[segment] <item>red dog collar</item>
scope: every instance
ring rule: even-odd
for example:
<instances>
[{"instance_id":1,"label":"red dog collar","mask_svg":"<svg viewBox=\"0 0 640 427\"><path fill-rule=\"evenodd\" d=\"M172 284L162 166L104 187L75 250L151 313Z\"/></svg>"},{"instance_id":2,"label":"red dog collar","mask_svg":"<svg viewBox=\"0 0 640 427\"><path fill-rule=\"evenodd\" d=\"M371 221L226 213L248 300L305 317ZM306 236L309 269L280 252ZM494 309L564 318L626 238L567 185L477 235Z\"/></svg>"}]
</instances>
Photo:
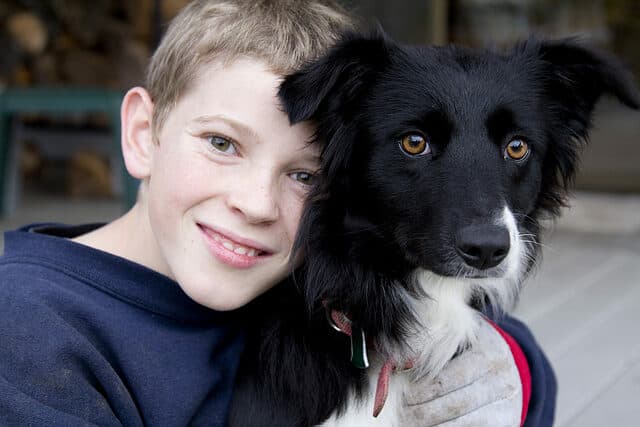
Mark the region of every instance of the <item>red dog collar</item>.
<instances>
[{"instance_id":1,"label":"red dog collar","mask_svg":"<svg viewBox=\"0 0 640 427\"><path fill-rule=\"evenodd\" d=\"M330 309L325 305L328 322L334 329L350 337L351 341L351 362L357 367L361 369L367 369L369 366L365 335L362 329L353 325L353 323L347 315L339 311ZM373 416L377 417L382 410L387 399L390 379L390 375L397 370L398 366L396 362L391 359L387 359L382 366L378 375L373 412ZM403 370L410 369L413 367L413 363L409 361L403 365Z\"/></svg>"}]
</instances>

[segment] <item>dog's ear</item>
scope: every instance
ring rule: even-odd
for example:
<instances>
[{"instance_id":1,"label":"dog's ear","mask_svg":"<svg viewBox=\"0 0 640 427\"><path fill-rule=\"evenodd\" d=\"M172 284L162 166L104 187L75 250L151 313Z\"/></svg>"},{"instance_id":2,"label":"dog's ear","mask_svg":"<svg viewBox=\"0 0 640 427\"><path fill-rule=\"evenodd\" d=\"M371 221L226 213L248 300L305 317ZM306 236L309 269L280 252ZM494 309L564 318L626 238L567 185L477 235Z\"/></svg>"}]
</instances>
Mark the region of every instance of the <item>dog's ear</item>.
<instances>
[{"instance_id":1,"label":"dog's ear","mask_svg":"<svg viewBox=\"0 0 640 427\"><path fill-rule=\"evenodd\" d=\"M366 98L369 87L386 67L391 58L394 42L379 28L367 36L355 33L346 34L341 41L324 56L308 64L299 71L285 78L280 87L278 94L291 123L310 120L316 125L316 139L323 142L322 154L323 176L320 186L311 197L329 193L328 186L334 189L346 189L348 177L344 174L352 152L355 139L353 114L363 110L357 106Z\"/></svg>"},{"instance_id":2,"label":"dog's ear","mask_svg":"<svg viewBox=\"0 0 640 427\"><path fill-rule=\"evenodd\" d=\"M297 72L287 77L280 86L279 96L292 123L312 119L319 122L331 115L349 111L349 107L363 95L362 91L371 80L376 72L382 69L389 60L390 39L379 29L367 37L353 33L345 35L343 39L323 57L307 65Z\"/></svg>"},{"instance_id":3,"label":"dog's ear","mask_svg":"<svg viewBox=\"0 0 640 427\"><path fill-rule=\"evenodd\" d=\"M635 109L640 108L640 98L632 75L614 56L582 46L572 39L556 41L529 41L527 48L533 47L537 59L542 61L544 76L540 82L544 90L549 118L549 137L551 141L544 161L542 190L539 200L539 207L553 214L558 214L560 207L566 205L567 190L575 175L579 150L588 137L593 111L597 101L604 94L613 95L624 104Z\"/></svg>"},{"instance_id":4,"label":"dog's ear","mask_svg":"<svg viewBox=\"0 0 640 427\"><path fill-rule=\"evenodd\" d=\"M547 83L547 94L565 124L572 126L575 136L582 138L586 137L593 109L599 98L604 94L614 95L619 101L636 110L640 107L640 97L632 75L615 57L580 45L572 39L556 41L547 41L540 44L538 54L541 59L551 67L550 79Z\"/></svg>"}]
</instances>

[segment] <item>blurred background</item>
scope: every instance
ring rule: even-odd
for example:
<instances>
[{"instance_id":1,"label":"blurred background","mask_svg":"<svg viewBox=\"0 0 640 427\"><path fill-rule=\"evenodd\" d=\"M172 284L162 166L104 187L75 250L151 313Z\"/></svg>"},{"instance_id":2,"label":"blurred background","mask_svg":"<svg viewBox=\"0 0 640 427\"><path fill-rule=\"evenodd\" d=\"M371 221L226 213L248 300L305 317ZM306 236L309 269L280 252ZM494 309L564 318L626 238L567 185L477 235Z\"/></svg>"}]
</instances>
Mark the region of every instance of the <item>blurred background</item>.
<instances>
[{"instance_id":1,"label":"blurred background","mask_svg":"<svg viewBox=\"0 0 640 427\"><path fill-rule=\"evenodd\" d=\"M135 185L124 172L119 151L119 103L124 90L142 83L146 64L168 21L188 2L184 0L0 0L0 232L28 223L46 221L73 223L107 221L121 214L135 195ZM606 98L597 107L591 141L584 153L572 203L558 222L546 224L544 260L525 290L516 314L529 324L552 361L560 383L557 426L636 426L640 417L640 334L635 327L640 323L640 183L640 113L625 108ZM534 34L544 37L575 37L619 56L639 78L640 74L640 0L345 0L341 1L367 24L379 24L394 37L402 42L436 44L456 43L469 46L500 48Z\"/></svg>"}]
</instances>

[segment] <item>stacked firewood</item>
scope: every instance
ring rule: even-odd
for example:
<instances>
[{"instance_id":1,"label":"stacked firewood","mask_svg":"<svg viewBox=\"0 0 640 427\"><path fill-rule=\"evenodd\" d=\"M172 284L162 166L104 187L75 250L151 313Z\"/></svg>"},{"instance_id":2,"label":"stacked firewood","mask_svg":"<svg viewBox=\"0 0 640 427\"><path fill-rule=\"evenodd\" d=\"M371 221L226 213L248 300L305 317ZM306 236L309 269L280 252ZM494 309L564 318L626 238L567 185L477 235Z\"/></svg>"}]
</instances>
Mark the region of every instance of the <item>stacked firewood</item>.
<instances>
[{"instance_id":1,"label":"stacked firewood","mask_svg":"<svg viewBox=\"0 0 640 427\"><path fill-rule=\"evenodd\" d=\"M125 89L143 83L145 68L151 53L167 23L189 0L37 0L0 0L0 91L5 87L65 86ZM115 194L112 185L115 166L109 156L108 147L95 150L96 144L70 145L68 149L61 146L55 156L43 148L51 146L50 138L25 137L21 143L20 164L24 184L32 190L63 193L70 196L106 197ZM68 115L54 115L31 113L19 117L26 128L44 129L50 132L70 132L81 138L89 138L97 132L109 132L109 119L102 114L92 113Z\"/></svg>"},{"instance_id":2,"label":"stacked firewood","mask_svg":"<svg viewBox=\"0 0 640 427\"><path fill-rule=\"evenodd\" d=\"M38 1L16 0L1 0L0 5L0 44L2 51L0 58L0 86L91 86L115 88L125 88L141 83L150 53L165 24L188 1L184 0L91 0L42 0Z\"/></svg>"}]
</instances>

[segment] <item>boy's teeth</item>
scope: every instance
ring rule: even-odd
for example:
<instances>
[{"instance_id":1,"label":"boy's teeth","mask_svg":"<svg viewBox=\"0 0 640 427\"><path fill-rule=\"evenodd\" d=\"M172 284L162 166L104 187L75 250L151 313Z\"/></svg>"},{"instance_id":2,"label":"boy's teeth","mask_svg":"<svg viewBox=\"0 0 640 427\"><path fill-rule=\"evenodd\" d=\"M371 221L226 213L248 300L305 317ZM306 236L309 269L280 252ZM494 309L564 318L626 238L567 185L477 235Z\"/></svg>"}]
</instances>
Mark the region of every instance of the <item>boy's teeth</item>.
<instances>
[{"instance_id":1,"label":"boy's teeth","mask_svg":"<svg viewBox=\"0 0 640 427\"><path fill-rule=\"evenodd\" d=\"M244 247L244 246L237 245L225 239L221 236L217 234L213 234L214 240L219 242L227 249L237 254L250 256L254 257L258 255L258 251L256 249Z\"/></svg>"}]
</instances>

